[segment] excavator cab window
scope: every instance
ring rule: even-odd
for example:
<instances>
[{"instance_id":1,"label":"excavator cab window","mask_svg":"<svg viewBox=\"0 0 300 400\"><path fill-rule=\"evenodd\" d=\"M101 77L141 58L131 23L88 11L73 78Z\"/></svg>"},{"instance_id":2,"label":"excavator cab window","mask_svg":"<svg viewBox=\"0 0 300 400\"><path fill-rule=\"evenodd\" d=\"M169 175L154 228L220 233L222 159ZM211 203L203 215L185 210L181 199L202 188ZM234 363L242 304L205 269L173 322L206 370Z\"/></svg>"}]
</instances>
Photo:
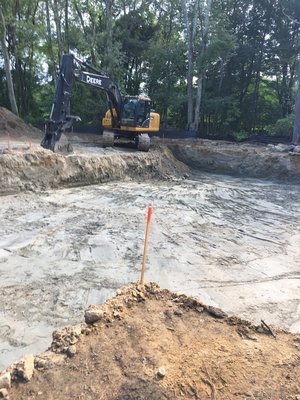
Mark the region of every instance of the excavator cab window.
<instances>
[{"instance_id":1,"label":"excavator cab window","mask_svg":"<svg viewBox=\"0 0 300 400\"><path fill-rule=\"evenodd\" d=\"M135 127L136 125L136 119L138 100L135 98L126 98L124 101L122 116L122 125Z\"/></svg>"},{"instance_id":2,"label":"excavator cab window","mask_svg":"<svg viewBox=\"0 0 300 400\"><path fill-rule=\"evenodd\" d=\"M150 101L148 100L144 100L140 99L138 102L137 113L137 126L140 127L149 127L150 115Z\"/></svg>"},{"instance_id":3,"label":"excavator cab window","mask_svg":"<svg viewBox=\"0 0 300 400\"><path fill-rule=\"evenodd\" d=\"M121 124L126 126L133 127L149 127L150 115L150 101L146 99L141 99L129 97L124 99L123 107Z\"/></svg>"}]
</instances>

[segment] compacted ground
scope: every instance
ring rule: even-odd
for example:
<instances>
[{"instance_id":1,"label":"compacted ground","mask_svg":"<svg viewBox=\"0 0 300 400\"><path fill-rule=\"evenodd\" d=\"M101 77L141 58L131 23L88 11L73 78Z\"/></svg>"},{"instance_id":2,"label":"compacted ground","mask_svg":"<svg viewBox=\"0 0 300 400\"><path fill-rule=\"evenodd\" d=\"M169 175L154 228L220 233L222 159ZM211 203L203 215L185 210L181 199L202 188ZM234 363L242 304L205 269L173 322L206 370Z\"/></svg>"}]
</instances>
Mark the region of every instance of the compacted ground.
<instances>
[{"instance_id":1,"label":"compacted ground","mask_svg":"<svg viewBox=\"0 0 300 400\"><path fill-rule=\"evenodd\" d=\"M0 336L0 366L4 367L26 352L35 353L47 347L52 329L79 321L87 304L101 303L113 294L116 289L138 279L141 262L147 207L152 204L153 211L146 279L156 281L163 287L195 296L207 303L257 322L262 319L293 331L299 331L300 325L299 303L300 231L300 187L296 186L206 174L199 174L187 180L136 182L121 182L35 193L25 193L1 197L0 209L2 220L0 231Z\"/></svg>"}]
</instances>

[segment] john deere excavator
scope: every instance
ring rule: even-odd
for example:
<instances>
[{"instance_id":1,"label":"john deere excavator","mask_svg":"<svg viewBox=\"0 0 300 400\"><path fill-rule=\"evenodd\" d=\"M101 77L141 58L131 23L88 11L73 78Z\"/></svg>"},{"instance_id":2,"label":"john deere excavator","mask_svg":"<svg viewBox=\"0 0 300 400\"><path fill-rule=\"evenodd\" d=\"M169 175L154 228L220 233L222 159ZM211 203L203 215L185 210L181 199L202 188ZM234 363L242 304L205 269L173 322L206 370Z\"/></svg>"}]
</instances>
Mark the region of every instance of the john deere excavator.
<instances>
[{"instance_id":1,"label":"john deere excavator","mask_svg":"<svg viewBox=\"0 0 300 400\"><path fill-rule=\"evenodd\" d=\"M62 61L56 85L55 93L49 119L46 124L45 135L40 145L55 152L59 149L59 141L64 131L71 128L74 122L80 120L79 116L69 115L70 103L70 99L75 81L78 81L95 88L105 91L107 95L108 103L108 110L102 120L103 132L103 147L112 147L116 138L126 138L135 142L136 146L139 150L147 152L150 147L150 140L149 133L159 131L160 119L159 114L152 111L150 107L151 100L146 96L126 96L122 98L120 91L116 83L108 76L100 72L90 65L77 59L73 54L66 54L62 56Z\"/></svg>"}]
</instances>

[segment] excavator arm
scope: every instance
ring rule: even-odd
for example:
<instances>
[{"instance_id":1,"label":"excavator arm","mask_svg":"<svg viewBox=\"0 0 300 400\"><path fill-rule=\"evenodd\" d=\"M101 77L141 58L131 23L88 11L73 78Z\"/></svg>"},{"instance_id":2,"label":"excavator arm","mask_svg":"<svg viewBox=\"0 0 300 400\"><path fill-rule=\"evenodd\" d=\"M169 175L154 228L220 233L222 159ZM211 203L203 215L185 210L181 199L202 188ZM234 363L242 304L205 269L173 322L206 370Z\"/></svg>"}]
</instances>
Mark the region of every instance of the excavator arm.
<instances>
[{"instance_id":1,"label":"excavator arm","mask_svg":"<svg viewBox=\"0 0 300 400\"><path fill-rule=\"evenodd\" d=\"M120 128L122 104L122 98L117 85L112 79L98 71L93 67L75 58L74 54L66 54L62 56L62 61L56 85L55 93L49 118L46 124L45 131L45 136L41 142L41 146L52 151L56 151L62 134L65 130L71 128L74 122L81 119L77 116L69 115L70 103L70 99L75 81L79 81L85 84L96 88L105 91L107 95L109 107L112 115L114 115L112 122L114 128ZM114 108L115 113L112 112Z\"/></svg>"}]
</instances>

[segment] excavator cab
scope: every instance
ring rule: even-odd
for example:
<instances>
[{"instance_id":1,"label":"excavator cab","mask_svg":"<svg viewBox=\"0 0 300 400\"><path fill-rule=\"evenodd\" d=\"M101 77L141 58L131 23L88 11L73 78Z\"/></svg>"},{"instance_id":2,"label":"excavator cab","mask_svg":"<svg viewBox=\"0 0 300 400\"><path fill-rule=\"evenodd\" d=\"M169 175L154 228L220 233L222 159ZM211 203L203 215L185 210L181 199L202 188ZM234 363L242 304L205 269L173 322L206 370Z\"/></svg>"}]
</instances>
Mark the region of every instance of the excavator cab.
<instances>
[{"instance_id":1,"label":"excavator cab","mask_svg":"<svg viewBox=\"0 0 300 400\"><path fill-rule=\"evenodd\" d=\"M121 125L128 127L139 127L148 128L150 119L150 98L143 96L125 96L123 102L123 106L121 114Z\"/></svg>"}]
</instances>

